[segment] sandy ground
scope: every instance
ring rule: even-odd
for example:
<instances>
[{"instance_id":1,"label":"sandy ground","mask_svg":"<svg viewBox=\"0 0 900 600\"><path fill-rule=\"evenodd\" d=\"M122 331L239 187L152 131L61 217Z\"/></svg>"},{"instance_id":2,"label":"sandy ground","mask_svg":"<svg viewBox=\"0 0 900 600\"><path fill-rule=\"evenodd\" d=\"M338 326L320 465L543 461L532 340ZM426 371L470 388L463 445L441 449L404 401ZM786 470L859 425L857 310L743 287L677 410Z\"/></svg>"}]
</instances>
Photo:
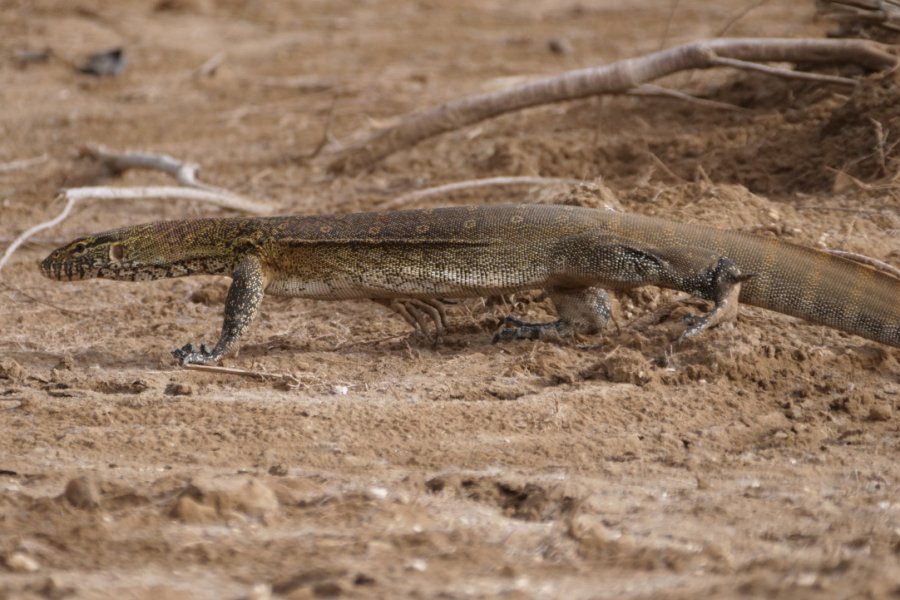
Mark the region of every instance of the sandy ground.
<instances>
[{"instance_id":1,"label":"sandy ground","mask_svg":"<svg viewBox=\"0 0 900 600\"><path fill-rule=\"evenodd\" d=\"M546 319L548 304L539 293L451 307L452 332L436 348L378 304L268 299L240 354L224 364L276 375L250 378L181 370L169 355L177 345L215 338L227 280L205 277L132 284L107 280L60 284L41 278L36 261L76 235L156 219L225 212L186 201L87 204L13 256L0 293L0 597L129 598L403 597L496 598L896 597L900 590L899 350L761 310L744 308L738 320L673 351L668 344L678 323L650 318L684 297L651 289L621 296L617 328L576 344L528 343L490 346L490 335L506 312ZM575 176L587 184L574 190L498 190L450 196L439 202L594 201L612 193L627 210L749 230L801 243L839 247L900 264L900 210L890 177L897 172L900 94L894 76L871 77L856 90L725 71L679 74L663 83L744 108L728 112L675 100L621 97L585 100L516 113L428 141L361 174L329 177L319 161L306 161L326 130L343 142L411 110L533 76L639 55L673 44L720 35L823 36L832 26L814 17L812 2L742 0L661 2L352 1L270 2L163 0L156 2L4 2L0 25L0 246L61 208L52 198L60 187L96 183L159 184L165 176L142 171L107 180L76 154L81 143L165 152L202 163L204 179L298 214L366 210L410 190L457 180L502 175ZM70 68L92 52L122 45L130 62L121 77L97 79ZM17 52L50 48L55 58L46 63L16 64ZM197 70L217 55L222 62L211 76Z\"/></svg>"}]
</instances>

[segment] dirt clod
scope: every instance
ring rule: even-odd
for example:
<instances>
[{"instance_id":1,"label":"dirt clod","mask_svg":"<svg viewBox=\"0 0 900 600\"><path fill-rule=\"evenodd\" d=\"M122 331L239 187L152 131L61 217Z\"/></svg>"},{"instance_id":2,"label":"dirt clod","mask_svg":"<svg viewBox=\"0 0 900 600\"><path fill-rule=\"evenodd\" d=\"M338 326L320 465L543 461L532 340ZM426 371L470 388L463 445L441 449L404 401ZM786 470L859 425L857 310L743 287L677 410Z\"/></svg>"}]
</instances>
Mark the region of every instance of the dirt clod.
<instances>
[{"instance_id":1,"label":"dirt clod","mask_svg":"<svg viewBox=\"0 0 900 600\"><path fill-rule=\"evenodd\" d=\"M83 509L94 509L99 505L100 499L100 495L95 481L91 477L85 476L69 479L64 491L64 496L70 505L76 508Z\"/></svg>"}]
</instances>

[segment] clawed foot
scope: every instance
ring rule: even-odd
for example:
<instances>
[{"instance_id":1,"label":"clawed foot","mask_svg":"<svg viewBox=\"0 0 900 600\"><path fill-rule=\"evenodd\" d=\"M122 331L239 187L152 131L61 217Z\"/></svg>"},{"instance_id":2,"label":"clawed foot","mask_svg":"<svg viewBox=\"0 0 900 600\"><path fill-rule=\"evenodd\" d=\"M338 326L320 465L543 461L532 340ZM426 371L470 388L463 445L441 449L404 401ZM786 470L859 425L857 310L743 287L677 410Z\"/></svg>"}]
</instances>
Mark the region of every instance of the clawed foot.
<instances>
[{"instance_id":1,"label":"clawed foot","mask_svg":"<svg viewBox=\"0 0 900 600\"><path fill-rule=\"evenodd\" d=\"M404 299L373 299L377 302L397 313L415 330L432 339L434 345L439 343L447 329L447 319L444 307L446 301L434 299Z\"/></svg>"},{"instance_id":2,"label":"clawed foot","mask_svg":"<svg viewBox=\"0 0 900 600\"><path fill-rule=\"evenodd\" d=\"M203 365L216 363L220 357L215 355L208 345L203 343L198 351L193 344L189 343L181 348L174 350L172 353L175 358L179 360L181 366L186 366L190 364L199 364Z\"/></svg>"},{"instance_id":3,"label":"clawed foot","mask_svg":"<svg viewBox=\"0 0 900 600\"><path fill-rule=\"evenodd\" d=\"M558 338L568 335L572 332L571 326L566 322L559 320L548 323L528 323L508 314L502 321L500 330L493 337L490 343L506 342L521 339L537 340L545 338L549 334Z\"/></svg>"},{"instance_id":4,"label":"clawed foot","mask_svg":"<svg viewBox=\"0 0 900 600\"><path fill-rule=\"evenodd\" d=\"M681 320L686 327L678 337L676 341L679 344L683 342L687 339L694 336L708 328L709 324L709 315L686 315Z\"/></svg>"},{"instance_id":5,"label":"clawed foot","mask_svg":"<svg viewBox=\"0 0 900 600\"><path fill-rule=\"evenodd\" d=\"M713 309L701 316L685 316L687 327L677 338L677 343L681 343L705 330L716 326L727 321L732 321L736 318L739 304L739 297L742 283L752 278L755 274L741 274L733 263L729 259L722 257L713 272L712 282L714 305Z\"/></svg>"}]
</instances>

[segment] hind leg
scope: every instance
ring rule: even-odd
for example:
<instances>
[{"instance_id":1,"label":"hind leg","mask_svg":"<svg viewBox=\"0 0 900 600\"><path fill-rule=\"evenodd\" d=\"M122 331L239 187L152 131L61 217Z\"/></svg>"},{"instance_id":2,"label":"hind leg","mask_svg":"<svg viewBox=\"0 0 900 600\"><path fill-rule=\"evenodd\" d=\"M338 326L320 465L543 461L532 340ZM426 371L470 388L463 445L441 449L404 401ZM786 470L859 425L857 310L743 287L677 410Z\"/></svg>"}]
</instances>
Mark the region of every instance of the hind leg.
<instances>
[{"instance_id":1,"label":"hind leg","mask_svg":"<svg viewBox=\"0 0 900 600\"><path fill-rule=\"evenodd\" d=\"M593 334L604 328L611 316L611 311L608 293L603 288L595 287L561 289L555 288L547 291L557 311L558 320L547 323L529 323L512 316L504 317L503 328L494 335L492 343L522 339L541 339L547 337L566 338L578 332Z\"/></svg>"}]
</instances>

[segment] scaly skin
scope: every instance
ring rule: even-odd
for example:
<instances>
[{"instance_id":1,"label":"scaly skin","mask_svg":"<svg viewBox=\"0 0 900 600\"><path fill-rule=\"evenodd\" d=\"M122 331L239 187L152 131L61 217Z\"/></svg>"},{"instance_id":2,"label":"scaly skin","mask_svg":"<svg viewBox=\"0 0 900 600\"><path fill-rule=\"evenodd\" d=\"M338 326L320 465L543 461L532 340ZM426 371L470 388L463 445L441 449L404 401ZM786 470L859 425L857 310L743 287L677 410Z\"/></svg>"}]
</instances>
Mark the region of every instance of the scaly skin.
<instances>
[{"instance_id":1,"label":"scaly skin","mask_svg":"<svg viewBox=\"0 0 900 600\"><path fill-rule=\"evenodd\" d=\"M224 329L214 349L186 346L175 353L182 363L214 363L232 351L258 311L264 293L328 300L371 298L390 307L423 331L430 321L438 334L446 321L440 299L484 296L536 288L546 289L558 310L559 320L545 324L524 323L510 316L495 341L602 329L610 315L606 290L652 285L684 291L716 302L712 312L694 322L681 336L687 338L735 314L738 301L791 315L894 346L900 346L900 280L867 267L818 251L759 236L609 211L554 205L502 205L300 217L195 219L138 225L82 238L51 253L40 265L45 276L63 281L98 277L136 281L196 274L224 274L234 278L226 299Z\"/></svg>"}]
</instances>

